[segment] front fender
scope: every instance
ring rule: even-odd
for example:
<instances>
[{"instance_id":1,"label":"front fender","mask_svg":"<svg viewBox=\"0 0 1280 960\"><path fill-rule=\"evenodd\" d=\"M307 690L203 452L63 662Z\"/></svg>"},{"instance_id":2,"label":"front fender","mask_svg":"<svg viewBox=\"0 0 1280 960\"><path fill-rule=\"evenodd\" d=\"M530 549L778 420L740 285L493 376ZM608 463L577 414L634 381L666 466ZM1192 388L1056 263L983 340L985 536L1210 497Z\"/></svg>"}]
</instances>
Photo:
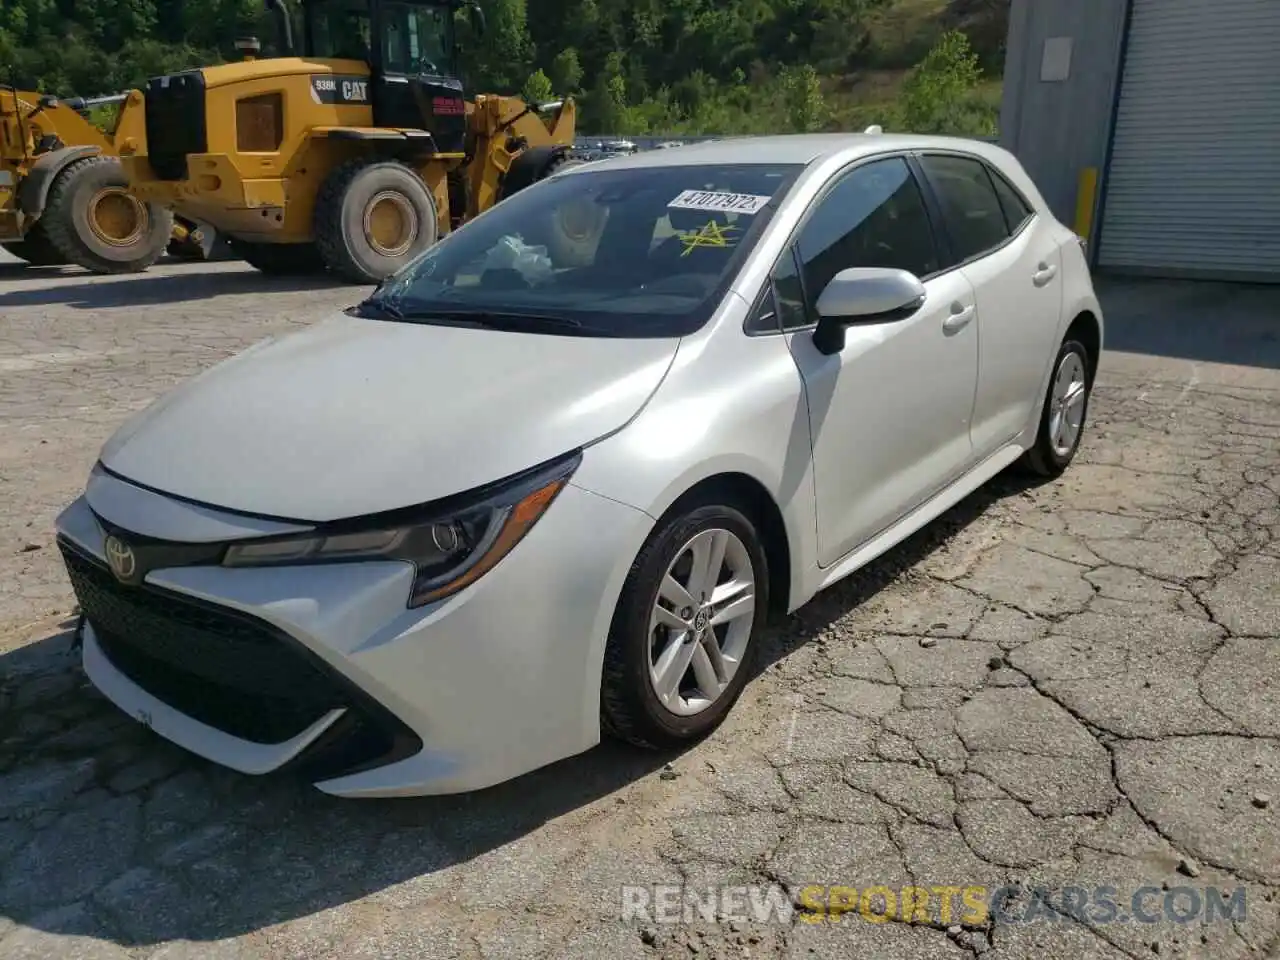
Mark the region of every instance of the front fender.
<instances>
[{"instance_id":1,"label":"front fender","mask_svg":"<svg viewBox=\"0 0 1280 960\"><path fill-rule=\"evenodd\" d=\"M731 294L718 319L684 340L666 377L642 410L621 430L590 447L573 481L582 487L660 518L679 498L703 481L727 475L746 476L768 494L781 514L790 552L791 581L787 607L792 610L809 597L816 560L816 516L809 417L802 382L784 335L743 336L740 329L746 310L746 303Z\"/></svg>"},{"instance_id":2,"label":"front fender","mask_svg":"<svg viewBox=\"0 0 1280 960\"><path fill-rule=\"evenodd\" d=\"M82 145L62 148L40 155L18 188L17 206L27 217L36 218L43 213L51 186L58 174L74 161L102 153L101 147L91 145Z\"/></svg>"}]
</instances>

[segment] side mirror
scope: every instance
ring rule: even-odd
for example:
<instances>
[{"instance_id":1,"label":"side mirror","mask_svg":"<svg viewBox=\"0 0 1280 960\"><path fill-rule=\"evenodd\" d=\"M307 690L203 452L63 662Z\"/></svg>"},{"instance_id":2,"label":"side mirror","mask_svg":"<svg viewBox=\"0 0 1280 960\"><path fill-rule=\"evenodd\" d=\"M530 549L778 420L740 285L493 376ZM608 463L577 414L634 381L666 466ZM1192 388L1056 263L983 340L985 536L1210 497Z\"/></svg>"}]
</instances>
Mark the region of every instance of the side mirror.
<instances>
[{"instance_id":1,"label":"side mirror","mask_svg":"<svg viewBox=\"0 0 1280 960\"><path fill-rule=\"evenodd\" d=\"M839 352L845 345L845 329L852 325L890 323L906 319L914 314L923 306L927 293L921 281L909 271L887 268L848 268L836 274L821 293L816 304L819 320L813 336L815 345L821 353L831 355Z\"/></svg>"}]
</instances>

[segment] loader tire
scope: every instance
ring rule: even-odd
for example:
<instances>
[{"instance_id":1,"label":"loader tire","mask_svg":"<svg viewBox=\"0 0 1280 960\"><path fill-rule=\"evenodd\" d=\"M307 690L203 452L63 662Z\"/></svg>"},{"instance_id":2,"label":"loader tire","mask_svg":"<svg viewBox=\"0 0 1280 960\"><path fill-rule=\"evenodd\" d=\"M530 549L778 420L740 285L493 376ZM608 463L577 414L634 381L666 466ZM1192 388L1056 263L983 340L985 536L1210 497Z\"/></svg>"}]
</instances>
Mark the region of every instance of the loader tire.
<instances>
[{"instance_id":1,"label":"loader tire","mask_svg":"<svg viewBox=\"0 0 1280 960\"><path fill-rule=\"evenodd\" d=\"M325 264L315 244L311 243L291 244L264 243L230 239L228 243L230 251L263 274L275 276L304 276L324 274Z\"/></svg>"},{"instance_id":2,"label":"loader tire","mask_svg":"<svg viewBox=\"0 0 1280 960\"><path fill-rule=\"evenodd\" d=\"M332 171L323 184L316 201L314 233L320 253L331 272L345 280L359 284L379 283L433 245L438 238L438 211L432 192L412 169L396 161L363 158L346 163Z\"/></svg>"},{"instance_id":3,"label":"loader tire","mask_svg":"<svg viewBox=\"0 0 1280 960\"><path fill-rule=\"evenodd\" d=\"M585 198L581 198L581 207L570 204L559 207L553 215L553 220L548 229L547 244L553 263L559 268L589 265L592 261L607 219L607 211ZM582 165L587 162L563 155L554 159L535 181L545 179L559 170Z\"/></svg>"},{"instance_id":4,"label":"loader tire","mask_svg":"<svg viewBox=\"0 0 1280 960\"><path fill-rule=\"evenodd\" d=\"M148 268L164 254L173 229L173 214L164 208L138 200L128 190L128 181L117 158L103 155L93 155L74 161L58 174L50 189L41 221L51 244L66 261L98 274L115 274L139 272Z\"/></svg>"},{"instance_id":5,"label":"loader tire","mask_svg":"<svg viewBox=\"0 0 1280 960\"><path fill-rule=\"evenodd\" d=\"M37 222L21 241L10 242L1 245L7 252L33 266L41 267L66 265L67 261L52 245L42 227L41 223Z\"/></svg>"}]
</instances>

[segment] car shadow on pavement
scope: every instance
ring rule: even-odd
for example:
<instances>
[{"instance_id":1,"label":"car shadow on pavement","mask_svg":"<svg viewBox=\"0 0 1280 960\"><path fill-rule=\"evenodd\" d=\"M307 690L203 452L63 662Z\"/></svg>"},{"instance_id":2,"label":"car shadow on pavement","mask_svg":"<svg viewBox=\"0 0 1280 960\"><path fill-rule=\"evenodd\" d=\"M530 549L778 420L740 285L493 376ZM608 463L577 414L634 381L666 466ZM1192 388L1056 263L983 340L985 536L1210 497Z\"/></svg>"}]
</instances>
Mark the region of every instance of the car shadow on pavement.
<instances>
[{"instance_id":1,"label":"car shadow on pavement","mask_svg":"<svg viewBox=\"0 0 1280 960\"><path fill-rule=\"evenodd\" d=\"M232 938L361 900L430 905L446 900L462 886L503 881L503 872L562 868L556 856L499 851L557 817L600 801L676 759L678 754L636 750L607 741L589 752L484 791L453 797L353 801L333 798L289 777L247 777L200 760L155 736L98 695L80 671L70 620L51 636L0 654L0 937L9 918L39 934L96 938L129 947L184 940L198 943ZM865 602L1004 497L1026 490L1030 484L1008 475L997 478L916 535L769 630L762 658L766 667L798 649L825 627ZM503 862L486 869L486 854Z\"/></svg>"},{"instance_id":2,"label":"car shadow on pavement","mask_svg":"<svg viewBox=\"0 0 1280 960\"><path fill-rule=\"evenodd\" d=\"M208 264L194 263L175 266L171 271L89 279L86 274L65 272L59 268L25 268L20 277L50 281L47 286L7 291L0 287L0 307L59 305L86 310L190 302L219 296L348 288L352 304L362 299L371 287L347 284L326 275L315 275L292 277L266 275L246 266L242 269L211 269ZM4 267L0 268L0 282L9 276Z\"/></svg>"},{"instance_id":3,"label":"car shadow on pavement","mask_svg":"<svg viewBox=\"0 0 1280 960\"><path fill-rule=\"evenodd\" d=\"M757 663L756 676L791 654L894 582L903 573L914 568L1002 499L1020 494L1048 482L1044 478L1014 470L1009 470L994 478L932 522L853 574L823 591L775 627Z\"/></svg>"}]
</instances>

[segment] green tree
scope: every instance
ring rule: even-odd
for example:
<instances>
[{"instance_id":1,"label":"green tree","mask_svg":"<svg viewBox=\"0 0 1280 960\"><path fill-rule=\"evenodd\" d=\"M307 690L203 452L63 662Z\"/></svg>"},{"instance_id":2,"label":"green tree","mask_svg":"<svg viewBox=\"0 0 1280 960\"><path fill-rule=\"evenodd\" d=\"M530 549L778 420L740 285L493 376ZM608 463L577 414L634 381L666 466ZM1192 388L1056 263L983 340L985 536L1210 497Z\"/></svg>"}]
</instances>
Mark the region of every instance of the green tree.
<instances>
[{"instance_id":1,"label":"green tree","mask_svg":"<svg viewBox=\"0 0 1280 960\"><path fill-rule=\"evenodd\" d=\"M583 73L577 50L572 47L567 47L556 55L551 64L550 79L554 89L564 94L572 94L581 88Z\"/></svg>"},{"instance_id":2,"label":"green tree","mask_svg":"<svg viewBox=\"0 0 1280 960\"><path fill-rule=\"evenodd\" d=\"M781 76L787 123L792 130L798 132L811 132L819 130L826 124L829 114L821 89L820 79L812 66L807 64L789 69Z\"/></svg>"},{"instance_id":3,"label":"green tree","mask_svg":"<svg viewBox=\"0 0 1280 960\"><path fill-rule=\"evenodd\" d=\"M522 91L522 96L527 103L534 104L539 104L552 101L555 96L551 80L540 68L529 76Z\"/></svg>"},{"instance_id":4,"label":"green tree","mask_svg":"<svg viewBox=\"0 0 1280 960\"><path fill-rule=\"evenodd\" d=\"M909 74L903 84L898 106L902 126L911 133L966 134L987 132L973 129L975 125L972 113L973 95L982 77L977 55L972 51L968 38L960 31L949 31L943 35L921 62Z\"/></svg>"}]
</instances>

